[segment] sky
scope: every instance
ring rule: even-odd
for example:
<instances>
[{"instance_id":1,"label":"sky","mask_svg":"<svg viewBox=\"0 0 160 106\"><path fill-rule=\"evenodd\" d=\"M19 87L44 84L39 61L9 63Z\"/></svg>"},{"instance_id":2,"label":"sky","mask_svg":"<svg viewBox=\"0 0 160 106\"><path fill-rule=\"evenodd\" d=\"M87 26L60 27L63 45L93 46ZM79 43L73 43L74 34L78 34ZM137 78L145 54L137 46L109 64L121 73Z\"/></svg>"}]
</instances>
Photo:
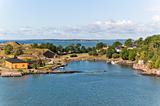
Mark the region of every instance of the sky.
<instances>
[{"instance_id":1,"label":"sky","mask_svg":"<svg viewBox=\"0 0 160 106\"><path fill-rule=\"evenodd\" d=\"M160 0L0 0L0 39L4 40L7 39L125 39L130 38L134 39L160 33Z\"/></svg>"}]
</instances>

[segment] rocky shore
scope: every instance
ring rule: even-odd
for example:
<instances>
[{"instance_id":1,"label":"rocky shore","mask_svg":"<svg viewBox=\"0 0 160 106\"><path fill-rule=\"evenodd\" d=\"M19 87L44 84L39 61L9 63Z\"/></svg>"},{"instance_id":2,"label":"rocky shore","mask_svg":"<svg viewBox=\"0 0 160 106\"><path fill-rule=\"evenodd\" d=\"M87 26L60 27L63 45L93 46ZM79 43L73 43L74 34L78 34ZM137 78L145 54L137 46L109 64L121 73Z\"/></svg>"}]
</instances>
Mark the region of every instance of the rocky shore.
<instances>
[{"instance_id":1,"label":"rocky shore","mask_svg":"<svg viewBox=\"0 0 160 106\"><path fill-rule=\"evenodd\" d=\"M153 76L160 76L160 69L152 69L148 67L150 66L143 64L133 64L133 69L138 70L140 74L144 75Z\"/></svg>"}]
</instances>

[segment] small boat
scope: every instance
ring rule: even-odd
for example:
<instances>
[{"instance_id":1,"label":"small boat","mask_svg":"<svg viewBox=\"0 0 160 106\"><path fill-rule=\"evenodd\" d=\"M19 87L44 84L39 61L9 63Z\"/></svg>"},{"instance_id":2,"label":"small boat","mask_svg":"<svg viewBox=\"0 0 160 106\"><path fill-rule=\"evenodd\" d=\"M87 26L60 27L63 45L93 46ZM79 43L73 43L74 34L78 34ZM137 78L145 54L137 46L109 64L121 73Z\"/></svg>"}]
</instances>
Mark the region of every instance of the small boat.
<instances>
[{"instance_id":1,"label":"small boat","mask_svg":"<svg viewBox=\"0 0 160 106\"><path fill-rule=\"evenodd\" d=\"M62 66L58 68L63 69L66 67Z\"/></svg>"},{"instance_id":2,"label":"small boat","mask_svg":"<svg viewBox=\"0 0 160 106\"><path fill-rule=\"evenodd\" d=\"M111 60L111 64L116 64L116 62L112 61Z\"/></svg>"}]
</instances>

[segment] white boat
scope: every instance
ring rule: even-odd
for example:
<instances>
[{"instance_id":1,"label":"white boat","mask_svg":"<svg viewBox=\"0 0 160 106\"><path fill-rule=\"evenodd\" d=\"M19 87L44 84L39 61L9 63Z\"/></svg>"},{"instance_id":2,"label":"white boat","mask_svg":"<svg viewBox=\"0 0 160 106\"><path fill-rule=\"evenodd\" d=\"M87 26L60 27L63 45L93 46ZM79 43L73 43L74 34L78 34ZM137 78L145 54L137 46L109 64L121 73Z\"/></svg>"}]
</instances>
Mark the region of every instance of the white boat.
<instances>
[{"instance_id":1,"label":"white boat","mask_svg":"<svg viewBox=\"0 0 160 106\"><path fill-rule=\"evenodd\" d=\"M111 61L111 64L116 64L116 62L115 61Z\"/></svg>"}]
</instances>

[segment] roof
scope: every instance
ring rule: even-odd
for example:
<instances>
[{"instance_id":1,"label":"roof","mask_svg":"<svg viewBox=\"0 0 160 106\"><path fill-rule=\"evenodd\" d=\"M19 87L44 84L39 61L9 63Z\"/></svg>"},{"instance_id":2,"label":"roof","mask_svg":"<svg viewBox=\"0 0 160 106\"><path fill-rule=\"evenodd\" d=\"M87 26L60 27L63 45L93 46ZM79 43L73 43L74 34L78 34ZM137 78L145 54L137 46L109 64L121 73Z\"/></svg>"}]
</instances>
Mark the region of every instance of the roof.
<instances>
[{"instance_id":1,"label":"roof","mask_svg":"<svg viewBox=\"0 0 160 106\"><path fill-rule=\"evenodd\" d=\"M55 53L49 50L45 52L44 51L43 55L48 58L53 58L55 54Z\"/></svg>"},{"instance_id":2,"label":"roof","mask_svg":"<svg viewBox=\"0 0 160 106\"><path fill-rule=\"evenodd\" d=\"M11 59L7 59L5 60L11 63L26 63L26 62L17 58L9 58Z\"/></svg>"}]
</instances>

